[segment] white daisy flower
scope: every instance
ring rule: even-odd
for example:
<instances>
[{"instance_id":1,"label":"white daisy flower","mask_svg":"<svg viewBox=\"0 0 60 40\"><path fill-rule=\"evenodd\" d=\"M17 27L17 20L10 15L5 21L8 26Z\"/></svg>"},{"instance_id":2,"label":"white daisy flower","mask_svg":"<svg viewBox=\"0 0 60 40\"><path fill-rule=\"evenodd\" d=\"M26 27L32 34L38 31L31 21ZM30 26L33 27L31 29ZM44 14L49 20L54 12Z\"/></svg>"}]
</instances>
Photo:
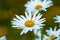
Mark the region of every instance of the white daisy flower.
<instances>
[{"instance_id":1,"label":"white daisy flower","mask_svg":"<svg viewBox=\"0 0 60 40\"><path fill-rule=\"evenodd\" d=\"M7 36L2 36L1 38L0 36L0 40L7 40L6 37Z\"/></svg>"},{"instance_id":2,"label":"white daisy flower","mask_svg":"<svg viewBox=\"0 0 60 40\"><path fill-rule=\"evenodd\" d=\"M55 26L54 31L51 27L50 30L46 30L47 34L51 37L49 38L55 38L56 37L56 33L57 31Z\"/></svg>"},{"instance_id":3,"label":"white daisy flower","mask_svg":"<svg viewBox=\"0 0 60 40\"><path fill-rule=\"evenodd\" d=\"M18 16L18 15L15 16L17 17L13 19L12 24L13 26L11 27L15 27L18 28L23 29L20 35L24 34L22 33L28 33L26 32L31 31L36 29L36 30L41 28L41 27L45 25L43 24L42 23L46 21L45 18L42 18L41 20L42 14L38 14L38 16L35 12L33 15L30 11L29 13L25 12L25 16L27 17L25 17L22 15ZM34 31L34 32L35 32L36 31Z\"/></svg>"},{"instance_id":4,"label":"white daisy flower","mask_svg":"<svg viewBox=\"0 0 60 40\"><path fill-rule=\"evenodd\" d=\"M56 20L55 23L60 23L60 16L59 15L55 15L57 16L53 18Z\"/></svg>"},{"instance_id":5,"label":"white daisy flower","mask_svg":"<svg viewBox=\"0 0 60 40\"><path fill-rule=\"evenodd\" d=\"M49 36L44 35L43 38L43 40L50 40Z\"/></svg>"},{"instance_id":6,"label":"white daisy flower","mask_svg":"<svg viewBox=\"0 0 60 40\"><path fill-rule=\"evenodd\" d=\"M42 10L45 11L46 11L46 8L51 7L49 6L53 5L51 0L42 0L44 1L40 0L32 0L28 1L25 5L27 13L28 12L36 12L37 13Z\"/></svg>"}]
</instances>

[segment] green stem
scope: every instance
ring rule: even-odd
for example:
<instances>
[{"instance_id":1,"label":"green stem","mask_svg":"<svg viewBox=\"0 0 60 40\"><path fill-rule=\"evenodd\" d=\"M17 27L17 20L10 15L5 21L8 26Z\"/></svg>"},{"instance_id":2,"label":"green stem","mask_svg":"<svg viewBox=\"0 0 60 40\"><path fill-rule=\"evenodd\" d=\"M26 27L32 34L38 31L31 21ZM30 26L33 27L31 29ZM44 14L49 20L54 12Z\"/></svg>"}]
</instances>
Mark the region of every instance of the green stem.
<instances>
[{"instance_id":1,"label":"green stem","mask_svg":"<svg viewBox=\"0 0 60 40\"><path fill-rule=\"evenodd\" d=\"M43 40L43 27L41 30L41 40Z\"/></svg>"}]
</instances>

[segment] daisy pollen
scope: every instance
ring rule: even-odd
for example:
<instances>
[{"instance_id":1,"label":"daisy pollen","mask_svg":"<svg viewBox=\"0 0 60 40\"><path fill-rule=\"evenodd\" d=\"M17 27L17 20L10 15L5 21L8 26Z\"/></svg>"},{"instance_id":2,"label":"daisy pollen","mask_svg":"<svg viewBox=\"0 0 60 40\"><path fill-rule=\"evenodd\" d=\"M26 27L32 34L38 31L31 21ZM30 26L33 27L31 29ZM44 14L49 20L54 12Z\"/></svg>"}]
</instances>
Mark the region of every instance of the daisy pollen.
<instances>
[{"instance_id":1,"label":"daisy pollen","mask_svg":"<svg viewBox=\"0 0 60 40\"><path fill-rule=\"evenodd\" d=\"M36 11L37 10L42 8L43 7L39 4L35 6Z\"/></svg>"},{"instance_id":2,"label":"daisy pollen","mask_svg":"<svg viewBox=\"0 0 60 40\"><path fill-rule=\"evenodd\" d=\"M25 23L25 26L28 27L33 27L35 23L35 22L31 20L27 20Z\"/></svg>"}]
</instances>

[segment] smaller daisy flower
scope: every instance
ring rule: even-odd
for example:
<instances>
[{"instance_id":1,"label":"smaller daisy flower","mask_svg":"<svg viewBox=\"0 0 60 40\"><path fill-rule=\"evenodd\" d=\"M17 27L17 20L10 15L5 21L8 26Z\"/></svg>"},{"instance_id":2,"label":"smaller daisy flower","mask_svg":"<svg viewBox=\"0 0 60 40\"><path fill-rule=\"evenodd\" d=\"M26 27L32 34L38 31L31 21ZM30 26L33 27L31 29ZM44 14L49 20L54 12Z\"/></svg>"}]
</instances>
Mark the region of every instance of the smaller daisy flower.
<instances>
[{"instance_id":1,"label":"smaller daisy flower","mask_svg":"<svg viewBox=\"0 0 60 40\"><path fill-rule=\"evenodd\" d=\"M56 35L57 29L56 31L56 27L55 26L54 31L51 27L50 30L46 30L47 34L51 37L50 38L54 39Z\"/></svg>"},{"instance_id":2,"label":"smaller daisy flower","mask_svg":"<svg viewBox=\"0 0 60 40\"><path fill-rule=\"evenodd\" d=\"M11 27L20 28L18 29L23 29L21 33L20 34L21 36L24 32L25 35L28 31L39 30L43 25L44 27L44 24L41 24L46 21L45 18L42 18L41 20L42 14L38 14L38 16L35 12L33 15L30 11L29 13L25 12L25 16L27 17L25 17L22 15L18 16L18 15L15 16L17 17L13 19L12 24L13 26ZM35 32L36 31L34 31L34 32Z\"/></svg>"},{"instance_id":3,"label":"smaller daisy flower","mask_svg":"<svg viewBox=\"0 0 60 40\"><path fill-rule=\"evenodd\" d=\"M36 12L37 13L42 10L45 11L46 11L46 8L51 7L49 6L53 5L51 0L42 0L44 1L40 0L32 0L28 1L25 5L27 13L28 12Z\"/></svg>"},{"instance_id":4,"label":"smaller daisy flower","mask_svg":"<svg viewBox=\"0 0 60 40\"><path fill-rule=\"evenodd\" d=\"M0 40L7 40L6 37L7 36L2 36L1 38L0 36Z\"/></svg>"},{"instance_id":5,"label":"smaller daisy flower","mask_svg":"<svg viewBox=\"0 0 60 40\"><path fill-rule=\"evenodd\" d=\"M57 16L53 18L56 20L55 23L60 23L60 16L59 15L55 15Z\"/></svg>"},{"instance_id":6,"label":"smaller daisy flower","mask_svg":"<svg viewBox=\"0 0 60 40\"><path fill-rule=\"evenodd\" d=\"M43 38L43 40L50 40L49 36L44 35Z\"/></svg>"}]
</instances>

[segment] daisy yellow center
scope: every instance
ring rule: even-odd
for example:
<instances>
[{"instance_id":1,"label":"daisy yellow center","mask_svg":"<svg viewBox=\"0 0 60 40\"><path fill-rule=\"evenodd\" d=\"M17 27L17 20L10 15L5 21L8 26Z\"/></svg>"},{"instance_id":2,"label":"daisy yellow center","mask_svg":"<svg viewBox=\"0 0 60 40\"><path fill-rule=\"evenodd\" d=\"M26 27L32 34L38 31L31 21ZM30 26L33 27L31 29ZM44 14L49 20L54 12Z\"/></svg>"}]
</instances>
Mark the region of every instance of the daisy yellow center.
<instances>
[{"instance_id":1,"label":"daisy yellow center","mask_svg":"<svg viewBox=\"0 0 60 40\"><path fill-rule=\"evenodd\" d=\"M55 38L54 35L51 35L50 38L53 39Z\"/></svg>"},{"instance_id":2,"label":"daisy yellow center","mask_svg":"<svg viewBox=\"0 0 60 40\"><path fill-rule=\"evenodd\" d=\"M33 27L35 23L33 23L35 22L31 20L27 20L25 23L25 26L28 27Z\"/></svg>"},{"instance_id":3,"label":"daisy yellow center","mask_svg":"<svg viewBox=\"0 0 60 40\"><path fill-rule=\"evenodd\" d=\"M35 6L35 10L36 8L37 10L43 7L39 4Z\"/></svg>"}]
</instances>

